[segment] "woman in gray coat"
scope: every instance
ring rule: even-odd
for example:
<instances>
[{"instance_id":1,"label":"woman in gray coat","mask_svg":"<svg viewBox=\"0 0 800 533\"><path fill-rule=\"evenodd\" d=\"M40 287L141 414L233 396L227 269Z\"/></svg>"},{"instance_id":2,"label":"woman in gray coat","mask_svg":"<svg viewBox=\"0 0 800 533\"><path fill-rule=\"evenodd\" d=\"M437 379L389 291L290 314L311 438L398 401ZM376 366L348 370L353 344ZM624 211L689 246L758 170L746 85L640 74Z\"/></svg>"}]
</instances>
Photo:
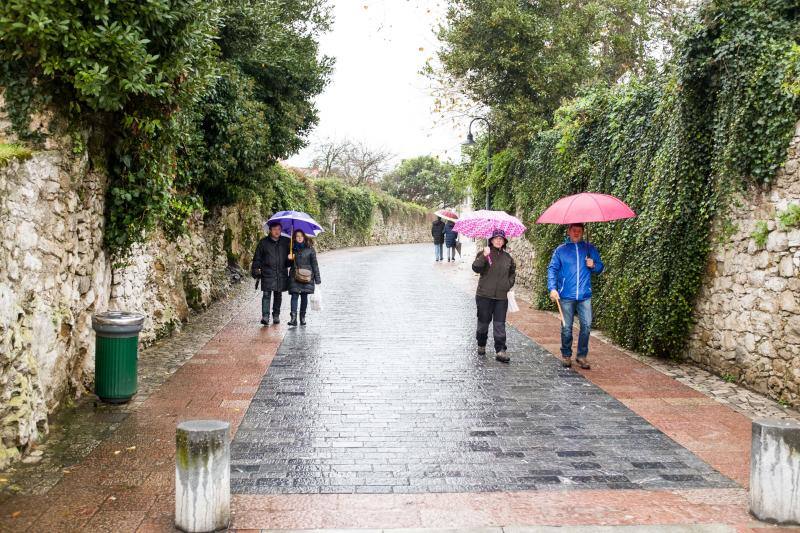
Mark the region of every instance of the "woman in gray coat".
<instances>
[{"instance_id":1,"label":"woman in gray coat","mask_svg":"<svg viewBox=\"0 0 800 533\"><path fill-rule=\"evenodd\" d=\"M300 301L300 325L306 325L306 315L308 303L308 295L314 293L315 288L321 281L316 252L310 239L300 230L296 230L293 235L293 257L289 259L290 268L289 277L289 292L291 296L291 315L290 326L297 326L298 308L298 298Z\"/></svg>"}]
</instances>

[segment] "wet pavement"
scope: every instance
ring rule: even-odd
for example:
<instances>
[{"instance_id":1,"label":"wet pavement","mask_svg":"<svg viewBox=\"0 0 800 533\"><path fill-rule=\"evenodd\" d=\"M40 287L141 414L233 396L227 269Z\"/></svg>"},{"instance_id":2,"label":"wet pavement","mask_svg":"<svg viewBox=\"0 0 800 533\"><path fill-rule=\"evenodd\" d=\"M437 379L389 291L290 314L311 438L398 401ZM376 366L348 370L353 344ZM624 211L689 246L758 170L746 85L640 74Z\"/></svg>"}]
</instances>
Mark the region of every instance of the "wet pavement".
<instances>
[{"instance_id":1,"label":"wet pavement","mask_svg":"<svg viewBox=\"0 0 800 533\"><path fill-rule=\"evenodd\" d=\"M250 287L196 320L196 327L143 353L141 393L127 407L73 410L74 418L44 444L40 464L15 466L0 476L0 531L174 531L175 426L183 420L212 418L231 422L235 454L232 531L332 528L444 528L450 531L550 531L551 526L601 532L612 526L635 531L707 531L763 532L773 529L747 513L751 419L764 413L759 401L720 403L712 379L664 369L660 362L643 361L596 336L591 341L592 370L562 371L558 366L558 318L520 301L520 312L511 315L511 366L472 353L474 277L466 261L433 265L428 244L334 251L321 255L326 311L310 313L307 328L290 329L285 326L260 326L260 298Z\"/></svg>"},{"instance_id":2,"label":"wet pavement","mask_svg":"<svg viewBox=\"0 0 800 533\"><path fill-rule=\"evenodd\" d=\"M324 255L321 260L325 311L309 313L309 325L288 330L237 432L232 447L232 490L244 494L293 493L405 493L533 490L730 488L738 486L577 372L561 368L557 358L514 328L509 326L510 366L476 354L474 300L449 279L454 265L433 263L425 246L351 250L344 261L341 255Z\"/></svg>"}]
</instances>

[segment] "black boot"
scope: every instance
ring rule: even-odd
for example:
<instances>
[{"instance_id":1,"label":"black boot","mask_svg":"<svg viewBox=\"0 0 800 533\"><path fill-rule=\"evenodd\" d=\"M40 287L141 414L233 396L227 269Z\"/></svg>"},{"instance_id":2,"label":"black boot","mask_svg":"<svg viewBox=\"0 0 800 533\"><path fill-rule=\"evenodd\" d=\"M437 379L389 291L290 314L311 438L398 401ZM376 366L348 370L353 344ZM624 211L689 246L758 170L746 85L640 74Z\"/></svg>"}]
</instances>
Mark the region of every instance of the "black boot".
<instances>
[{"instance_id":1,"label":"black boot","mask_svg":"<svg viewBox=\"0 0 800 533\"><path fill-rule=\"evenodd\" d=\"M279 315L277 314L273 314L273 324L279 324L280 322Z\"/></svg>"},{"instance_id":2,"label":"black boot","mask_svg":"<svg viewBox=\"0 0 800 533\"><path fill-rule=\"evenodd\" d=\"M305 313L301 313L300 316L300 324L301 326L305 326L306 324Z\"/></svg>"},{"instance_id":3,"label":"black boot","mask_svg":"<svg viewBox=\"0 0 800 533\"><path fill-rule=\"evenodd\" d=\"M297 326L297 317L296 313L290 313L290 320L288 323L289 326Z\"/></svg>"}]
</instances>

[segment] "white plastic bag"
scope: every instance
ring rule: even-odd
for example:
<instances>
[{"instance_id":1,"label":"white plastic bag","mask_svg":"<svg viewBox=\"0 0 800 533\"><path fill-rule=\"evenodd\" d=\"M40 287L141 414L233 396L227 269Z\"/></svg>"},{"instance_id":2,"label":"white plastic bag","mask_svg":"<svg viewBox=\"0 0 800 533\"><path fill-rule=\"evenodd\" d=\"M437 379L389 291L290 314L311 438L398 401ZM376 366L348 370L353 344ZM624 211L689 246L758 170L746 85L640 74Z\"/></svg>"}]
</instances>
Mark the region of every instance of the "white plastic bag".
<instances>
[{"instance_id":1,"label":"white plastic bag","mask_svg":"<svg viewBox=\"0 0 800 533\"><path fill-rule=\"evenodd\" d=\"M321 289L318 284L315 288L315 292L310 295L311 303L312 310L317 311L323 311L322 293Z\"/></svg>"},{"instance_id":2,"label":"white plastic bag","mask_svg":"<svg viewBox=\"0 0 800 533\"><path fill-rule=\"evenodd\" d=\"M518 312L520 309L518 305L516 300L514 291L509 291L507 295L508 301L508 312L513 313Z\"/></svg>"}]
</instances>

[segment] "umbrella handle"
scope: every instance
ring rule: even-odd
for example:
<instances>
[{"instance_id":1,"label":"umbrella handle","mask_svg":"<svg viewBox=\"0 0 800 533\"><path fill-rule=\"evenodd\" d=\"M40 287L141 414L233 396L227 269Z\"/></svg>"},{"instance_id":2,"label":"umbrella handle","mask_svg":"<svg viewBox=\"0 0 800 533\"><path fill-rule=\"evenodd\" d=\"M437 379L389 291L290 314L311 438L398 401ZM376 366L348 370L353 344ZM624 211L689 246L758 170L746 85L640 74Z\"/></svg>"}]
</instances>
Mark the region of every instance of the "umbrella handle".
<instances>
[{"instance_id":1,"label":"umbrella handle","mask_svg":"<svg viewBox=\"0 0 800 533\"><path fill-rule=\"evenodd\" d=\"M565 326L565 321L563 315L562 309L560 305L560 298L556 298L555 302L556 301L559 313L562 326L562 327Z\"/></svg>"}]
</instances>

